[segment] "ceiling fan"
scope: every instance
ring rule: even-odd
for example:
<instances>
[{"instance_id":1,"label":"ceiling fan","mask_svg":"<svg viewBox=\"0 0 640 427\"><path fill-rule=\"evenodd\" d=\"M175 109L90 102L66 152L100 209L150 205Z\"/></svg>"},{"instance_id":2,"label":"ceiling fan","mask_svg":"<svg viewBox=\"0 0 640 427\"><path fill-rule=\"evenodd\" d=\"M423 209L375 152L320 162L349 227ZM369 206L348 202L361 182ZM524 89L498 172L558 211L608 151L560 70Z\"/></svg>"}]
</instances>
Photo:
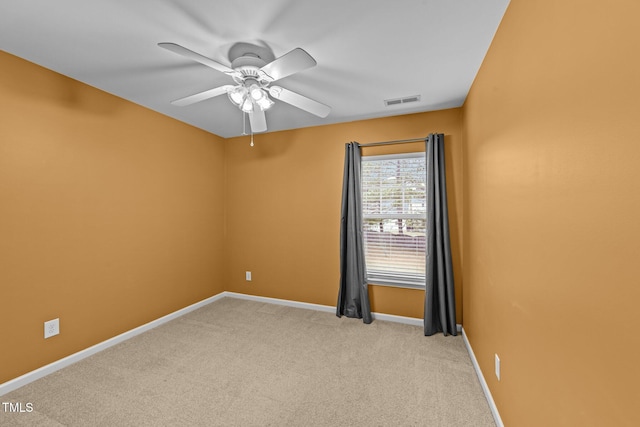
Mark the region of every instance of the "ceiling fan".
<instances>
[{"instance_id":1,"label":"ceiling fan","mask_svg":"<svg viewBox=\"0 0 640 427\"><path fill-rule=\"evenodd\" d=\"M227 66L177 44L165 42L157 45L163 48L200 63L230 76L235 83L221 86L172 101L172 105L185 106L218 96L227 94L231 102L248 115L252 132L263 132L267 130L265 111L273 106L274 102L271 98L282 101L310 113L323 118L329 114L331 107L272 83L316 65L316 61L303 49L297 48L276 59L269 47L240 42L235 44L230 48L228 57L231 65Z\"/></svg>"}]
</instances>

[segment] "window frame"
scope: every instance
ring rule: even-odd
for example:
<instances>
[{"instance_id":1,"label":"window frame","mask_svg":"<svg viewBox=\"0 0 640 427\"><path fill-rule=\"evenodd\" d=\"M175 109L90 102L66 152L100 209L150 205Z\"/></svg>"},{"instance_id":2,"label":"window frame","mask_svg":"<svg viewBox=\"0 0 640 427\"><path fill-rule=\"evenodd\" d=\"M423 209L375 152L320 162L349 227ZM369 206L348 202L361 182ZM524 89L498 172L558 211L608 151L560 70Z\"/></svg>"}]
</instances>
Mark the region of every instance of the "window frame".
<instances>
[{"instance_id":1,"label":"window frame","mask_svg":"<svg viewBox=\"0 0 640 427\"><path fill-rule=\"evenodd\" d=\"M422 274L399 273L391 271L375 270L370 272L367 261L366 242L365 240L365 264L367 265L366 278L367 284L423 290L425 289L426 277ZM426 228L426 212L423 214L365 214L365 210L364 195L366 190L364 181L361 176L362 216L362 231L364 236L364 224L367 219L424 219ZM422 158L426 161L426 152L409 152L407 153L401 153L378 155L362 156L361 160L363 164L366 162L418 158ZM428 230L425 229L425 245ZM424 204L426 208L426 190L425 192ZM426 246L424 263L426 263ZM364 170L363 166L360 173ZM425 177L425 186L426 184L426 175Z\"/></svg>"}]
</instances>

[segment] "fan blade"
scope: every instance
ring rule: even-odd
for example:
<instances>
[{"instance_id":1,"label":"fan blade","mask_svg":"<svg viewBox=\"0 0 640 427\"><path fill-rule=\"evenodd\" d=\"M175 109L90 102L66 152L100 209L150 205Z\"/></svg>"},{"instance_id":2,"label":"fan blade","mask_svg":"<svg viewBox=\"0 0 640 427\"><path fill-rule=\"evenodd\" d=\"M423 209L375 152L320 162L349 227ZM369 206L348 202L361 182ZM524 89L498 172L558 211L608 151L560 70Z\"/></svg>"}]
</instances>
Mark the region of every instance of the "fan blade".
<instances>
[{"instance_id":1,"label":"fan blade","mask_svg":"<svg viewBox=\"0 0 640 427\"><path fill-rule=\"evenodd\" d=\"M274 98L280 100L324 119L330 113L331 107L289 90L278 86L271 86L269 89L269 94Z\"/></svg>"},{"instance_id":2,"label":"fan blade","mask_svg":"<svg viewBox=\"0 0 640 427\"><path fill-rule=\"evenodd\" d=\"M178 106L185 106L189 105L208 99L224 94L235 86L230 85L226 85L218 87L202 92L179 99L172 101L171 100L171 104Z\"/></svg>"},{"instance_id":3,"label":"fan blade","mask_svg":"<svg viewBox=\"0 0 640 427\"><path fill-rule=\"evenodd\" d=\"M266 117L264 111L260 110L261 109L257 109L249 113L250 125L253 133L263 132L267 130Z\"/></svg>"},{"instance_id":4,"label":"fan blade","mask_svg":"<svg viewBox=\"0 0 640 427\"><path fill-rule=\"evenodd\" d=\"M236 72L228 66L221 64L213 60L199 54L179 45L172 43L162 42L164 43L158 43L158 46L178 54L182 56L200 63L216 70L233 76Z\"/></svg>"},{"instance_id":5,"label":"fan blade","mask_svg":"<svg viewBox=\"0 0 640 427\"><path fill-rule=\"evenodd\" d=\"M283 78L293 74L315 66L317 63L307 52L300 48L296 48L266 65L261 68L260 71L261 76L272 82Z\"/></svg>"}]
</instances>

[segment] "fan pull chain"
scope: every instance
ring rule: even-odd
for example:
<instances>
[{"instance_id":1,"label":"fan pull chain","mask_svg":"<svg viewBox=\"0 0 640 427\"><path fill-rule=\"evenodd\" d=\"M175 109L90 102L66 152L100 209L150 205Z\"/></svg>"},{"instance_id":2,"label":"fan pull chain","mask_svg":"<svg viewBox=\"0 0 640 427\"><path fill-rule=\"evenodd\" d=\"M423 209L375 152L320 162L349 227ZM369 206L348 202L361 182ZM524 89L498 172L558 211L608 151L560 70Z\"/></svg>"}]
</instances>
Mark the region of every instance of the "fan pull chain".
<instances>
[{"instance_id":1,"label":"fan pull chain","mask_svg":"<svg viewBox=\"0 0 640 427\"><path fill-rule=\"evenodd\" d=\"M246 117L248 114L243 112L242 116L243 118L243 130L242 135L248 135L246 132ZM250 146L252 147L254 146L253 137L253 132L251 129L251 133L250 135L251 137L250 142Z\"/></svg>"},{"instance_id":2,"label":"fan pull chain","mask_svg":"<svg viewBox=\"0 0 640 427\"><path fill-rule=\"evenodd\" d=\"M246 130L246 113L243 112L242 117L243 124L243 128L242 135L247 135Z\"/></svg>"}]
</instances>

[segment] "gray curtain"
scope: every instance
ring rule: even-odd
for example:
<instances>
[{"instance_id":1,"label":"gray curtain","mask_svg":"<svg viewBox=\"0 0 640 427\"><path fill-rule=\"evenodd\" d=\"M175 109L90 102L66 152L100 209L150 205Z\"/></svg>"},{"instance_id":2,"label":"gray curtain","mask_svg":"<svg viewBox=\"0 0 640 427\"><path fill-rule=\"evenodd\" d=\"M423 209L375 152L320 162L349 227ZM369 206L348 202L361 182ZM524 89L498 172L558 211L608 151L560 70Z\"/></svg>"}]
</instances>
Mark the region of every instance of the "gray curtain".
<instances>
[{"instance_id":1,"label":"gray curtain","mask_svg":"<svg viewBox=\"0 0 640 427\"><path fill-rule=\"evenodd\" d=\"M442 331L444 335L452 334L457 336L454 283L450 244L445 169L444 148L444 134L430 134L426 141L426 177L427 189L426 193L427 213L426 229L428 234L426 252L426 284L424 318L424 334L428 336Z\"/></svg>"},{"instance_id":2,"label":"gray curtain","mask_svg":"<svg viewBox=\"0 0 640 427\"><path fill-rule=\"evenodd\" d=\"M336 314L339 318L343 315L352 318L362 318L363 322L368 324L372 322L366 277L366 273L362 229L361 171L361 156L359 144L352 142L345 145L345 158L342 197L340 241L340 284Z\"/></svg>"}]
</instances>

